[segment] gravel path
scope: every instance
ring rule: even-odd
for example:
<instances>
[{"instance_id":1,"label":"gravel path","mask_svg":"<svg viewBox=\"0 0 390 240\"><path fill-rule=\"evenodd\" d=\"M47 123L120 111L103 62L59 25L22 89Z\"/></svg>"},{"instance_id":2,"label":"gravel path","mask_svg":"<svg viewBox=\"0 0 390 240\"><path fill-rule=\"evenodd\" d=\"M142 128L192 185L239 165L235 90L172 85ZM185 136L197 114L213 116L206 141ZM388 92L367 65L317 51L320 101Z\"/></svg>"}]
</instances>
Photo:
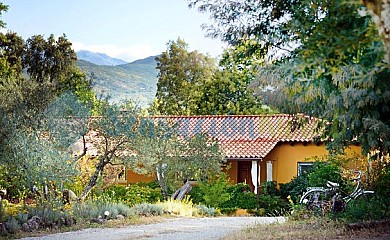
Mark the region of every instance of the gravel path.
<instances>
[{"instance_id":1,"label":"gravel path","mask_svg":"<svg viewBox=\"0 0 390 240\"><path fill-rule=\"evenodd\" d=\"M95 240L104 239L115 240L136 239L159 240L173 240L188 239L192 240L215 239L219 239L234 231L257 224L265 224L279 222L284 222L286 218L280 217L219 217L217 218L179 218L169 219L163 222L144 225L134 225L118 228L94 228L86 229L74 232L69 232L49 235L42 237L23 238L26 240L40 239L47 240L71 240L75 239L82 240Z\"/></svg>"}]
</instances>

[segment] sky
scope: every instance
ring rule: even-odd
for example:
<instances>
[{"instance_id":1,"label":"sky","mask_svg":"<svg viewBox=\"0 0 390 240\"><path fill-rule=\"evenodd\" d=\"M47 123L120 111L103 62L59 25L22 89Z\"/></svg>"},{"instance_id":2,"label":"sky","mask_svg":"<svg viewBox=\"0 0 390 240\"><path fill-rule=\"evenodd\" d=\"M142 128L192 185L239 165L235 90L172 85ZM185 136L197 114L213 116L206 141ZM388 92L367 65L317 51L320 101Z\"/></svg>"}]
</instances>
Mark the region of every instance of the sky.
<instances>
[{"instance_id":1,"label":"sky","mask_svg":"<svg viewBox=\"0 0 390 240\"><path fill-rule=\"evenodd\" d=\"M0 0L4 4L10 7L0 18L6 23L6 29L1 30L16 32L25 39L38 34L48 37L52 34L57 37L65 34L70 42L72 42L74 50L87 50L101 53L130 62L135 60L157 55L167 50L167 43L171 40L177 40L180 36L189 46L190 51L196 50L215 58L222 54L223 49L226 45L218 40L204 37L205 31L201 29L202 24L212 23L208 15L188 8L186 0Z\"/></svg>"}]
</instances>

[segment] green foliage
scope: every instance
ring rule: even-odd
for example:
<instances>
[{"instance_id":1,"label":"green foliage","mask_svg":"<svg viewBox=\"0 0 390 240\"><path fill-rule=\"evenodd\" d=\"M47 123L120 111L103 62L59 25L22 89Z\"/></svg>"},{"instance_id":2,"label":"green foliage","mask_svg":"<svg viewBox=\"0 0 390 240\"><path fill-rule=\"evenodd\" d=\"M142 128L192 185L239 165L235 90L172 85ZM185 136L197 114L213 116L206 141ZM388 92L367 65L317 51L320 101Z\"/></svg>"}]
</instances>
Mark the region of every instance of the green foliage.
<instances>
[{"instance_id":1,"label":"green foliage","mask_svg":"<svg viewBox=\"0 0 390 240\"><path fill-rule=\"evenodd\" d=\"M257 114L264 114L274 112L271 109L263 104L259 96L255 94L253 86L250 85L256 77L257 71L254 66L264 61L260 59L256 59L256 41L246 41L240 46L236 46L225 50L219 63L220 69L214 72L212 79L204 84L203 94L199 103L199 115L210 114L214 115L218 114L222 115ZM244 50L251 51L250 55L245 56L241 55ZM252 66L249 64L255 64Z\"/></svg>"},{"instance_id":2,"label":"green foliage","mask_svg":"<svg viewBox=\"0 0 390 240\"><path fill-rule=\"evenodd\" d=\"M271 195L276 196L280 195L280 191L277 189L277 185L278 185L276 181L266 181L262 183L260 187L261 189L261 193L267 195Z\"/></svg>"},{"instance_id":3,"label":"green foliage","mask_svg":"<svg viewBox=\"0 0 390 240\"><path fill-rule=\"evenodd\" d=\"M116 203L115 206L118 212L118 214L119 214L125 217L130 217L131 215L131 208L129 208L129 206L125 204L121 203Z\"/></svg>"},{"instance_id":4,"label":"green foliage","mask_svg":"<svg viewBox=\"0 0 390 240\"><path fill-rule=\"evenodd\" d=\"M20 230L21 230L21 226L16 218L12 217L9 220L4 223L5 225L6 230L11 234L15 234L16 233Z\"/></svg>"},{"instance_id":5,"label":"green foliage","mask_svg":"<svg viewBox=\"0 0 390 240\"><path fill-rule=\"evenodd\" d=\"M217 68L212 60L196 51L192 52L188 52L188 45L182 40L178 38L177 42L169 42L167 52L156 58L158 63L156 67L160 70L159 76L158 87L156 95L157 99L151 109L161 114L174 115L247 114L269 113L270 109L262 104L259 98L255 96L253 91L249 86L254 77L254 73L253 69L247 69L240 63L235 63L236 57L240 54L239 50L232 49L225 52L220 63L220 69ZM254 48L249 43L246 48ZM248 57L246 60L250 61Z\"/></svg>"},{"instance_id":6,"label":"green foliage","mask_svg":"<svg viewBox=\"0 0 390 240\"><path fill-rule=\"evenodd\" d=\"M123 165L136 170L141 165L149 165L146 161L142 163L141 158L142 153L136 152L142 148L146 142L152 142L156 134L155 126L152 119L142 117L142 113L140 109L132 103L124 103L123 105L109 104L106 101L101 107L99 111L100 117L94 119L88 126L88 131L97 133L94 139L94 146L96 147L98 155L94 172L90 178L89 182L79 198L83 199L88 195L92 188L96 185L99 178L108 164L113 165ZM126 105L126 110L121 107ZM134 152L138 153L135 157Z\"/></svg>"},{"instance_id":7,"label":"green foliage","mask_svg":"<svg viewBox=\"0 0 390 240\"><path fill-rule=\"evenodd\" d=\"M191 199L193 203L197 204L201 204L203 201L204 203L203 192L199 185L195 185L197 186L193 186L190 192L189 191L190 199Z\"/></svg>"},{"instance_id":8,"label":"green foliage","mask_svg":"<svg viewBox=\"0 0 390 240\"><path fill-rule=\"evenodd\" d=\"M307 174L302 174L298 176L295 176L290 182L283 184L279 184L280 188L281 196L285 199L290 196L291 200L294 202L299 202L300 198L301 197L303 192L305 192L307 187L309 187L308 179Z\"/></svg>"},{"instance_id":9,"label":"green foliage","mask_svg":"<svg viewBox=\"0 0 390 240\"><path fill-rule=\"evenodd\" d=\"M245 79L244 73L240 73L230 69L223 69L225 70L215 71L212 77L211 81L206 82L203 87L203 92L199 102L199 108L195 114L200 115L224 115L257 114L261 114L272 113L271 109L261 103L260 98L256 97L253 91L249 86L251 80Z\"/></svg>"},{"instance_id":10,"label":"green foliage","mask_svg":"<svg viewBox=\"0 0 390 240\"><path fill-rule=\"evenodd\" d=\"M122 202L130 206L134 206L135 204L148 203L154 203L162 199L161 189L157 185L157 188L152 188L148 186L142 186L142 184L131 184L127 186L117 185L111 186L104 190L102 197L106 197L112 201L117 202Z\"/></svg>"},{"instance_id":11,"label":"green foliage","mask_svg":"<svg viewBox=\"0 0 390 240\"><path fill-rule=\"evenodd\" d=\"M267 181L261 184L261 189L259 199L259 204L260 208L264 209L264 214L276 216L284 215L287 209L289 209L288 203L285 198L281 197L281 193L277 187L277 183L274 181Z\"/></svg>"},{"instance_id":12,"label":"green foliage","mask_svg":"<svg viewBox=\"0 0 390 240\"><path fill-rule=\"evenodd\" d=\"M194 136L190 136L185 140L177 138L176 128L165 123L163 119L154 127L153 138L145 138L138 142L137 155L138 162L142 162L142 166L135 164L129 167L141 173L157 171L158 177L158 182L163 192L164 197L168 197L168 189L176 189L182 186L183 183L188 180L193 180L201 182L206 181L221 173L221 165L224 159L223 155L217 143L208 139L205 135L199 134Z\"/></svg>"},{"instance_id":13,"label":"green foliage","mask_svg":"<svg viewBox=\"0 0 390 240\"><path fill-rule=\"evenodd\" d=\"M132 215L136 215L148 217L153 216L158 216L162 214L163 212L163 207L160 205L153 204L147 203L140 203L142 204L137 204L132 207L131 209Z\"/></svg>"},{"instance_id":14,"label":"green foliage","mask_svg":"<svg viewBox=\"0 0 390 240\"><path fill-rule=\"evenodd\" d=\"M220 206L221 209L228 208L233 209L231 208L251 209L255 209L259 207L259 204L257 200L256 194L252 192L250 186L244 183L239 183L227 189L227 191L231 196L231 198Z\"/></svg>"},{"instance_id":15,"label":"green foliage","mask_svg":"<svg viewBox=\"0 0 390 240\"><path fill-rule=\"evenodd\" d=\"M299 221L303 220L312 215L308 212L309 211L306 207L305 205L301 204L298 203L299 199L298 199L295 201L294 202L290 196L287 197L290 205L290 213L288 216L289 219Z\"/></svg>"},{"instance_id":16,"label":"green foliage","mask_svg":"<svg viewBox=\"0 0 390 240\"><path fill-rule=\"evenodd\" d=\"M390 185L390 168L388 165L381 171L380 171L378 179L374 183L370 190L374 190L374 194L366 196L368 198L362 198L361 201L353 202L347 206L346 212L342 216L353 221L359 220L359 217L361 220L384 219L389 218L390 214L390 191L388 186Z\"/></svg>"},{"instance_id":17,"label":"green foliage","mask_svg":"<svg viewBox=\"0 0 390 240\"><path fill-rule=\"evenodd\" d=\"M334 217L340 217L346 219L347 221L354 222L370 221L375 220L386 219L390 216L389 212L388 201L380 197L382 196L371 195L367 196L364 196L350 202L347 206L346 211L339 214Z\"/></svg>"},{"instance_id":18,"label":"green foliage","mask_svg":"<svg viewBox=\"0 0 390 240\"><path fill-rule=\"evenodd\" d=\"M213 25L206 27L210 36L219 37L230 44L239 52L233 62L245 69L253 69L257 67L259 71L257 75L261 89L268 89L264 97L265 103L283 112L290 113L300 112L326 120L322 126L329 149L337 151L357 141L361 143L365 152L374 149L380 149L388 153L390 144L389 108L388 104L390 100L389 87L390 70L389 65L383 62L384 48L371 17L360 13L366 9L362 3L341 0L331 1L316 0L282 1L264 1L190 0L189 7L196 7L203 12L210 12L214 21ZM262 59L270 59L266 63Z\"/></svg>"},{"instance_id":19,"label":"green foliage","mask_svg":"<svg viewBox=\"0 0 390 240\"><path fill-rule=\"evenodd\" d=\"M42 202L34 206L27 206L27 210L29 218L35 217L39 219L38 224L42 227L52 227L57 226L74 224L75 222L70 212L68 210L70 209L65 209L61 200L59 199L53 199L46 201Z\"/></svg>"},{"instance_id":20,"label":"green foliage","mask_svg":"<svg viewBox=\"0 0 390 240\"><path fill-rule=\"evenodd\" d=\"M216 208L212 207L208 207L204 205L196 205L196 207L199 211L198 213L202 216L214 217L216 216L218 212Z\"/></svg>"},{"instance_id":21,"label":"green foliage","mask_svg":"<svg viewBox=\"0 0 390 240\"><path fill-rule=\"evenodd\" d=\"M176 41L170 41L167 45L167 51L163 52L160 56L156 58L157 62L157 69L159 70L156 96L157 100L157 106L154 106L160 114L169 115L188 115L195 114L198 108L199 98L202 94L200 87L207 81L210 79L213 69L215 69L215 64L212 59L196 51L188 52L188 45L180 38Z\"/></svg>"},{"instance_id":22,"label":"green foliage","mask_svg":"<svg viewBox=\"0 0 390 240\"><path fill-rule=\"evenodd\" d=\"M70 94L65 94L56 101L50 104L42 114L35 113L36 121L32 126L35 131L24 128L27 126L15 126L20 118L14 115L5 120L7 125L10 124L10 128L11 132L6 133L7 142L0 146L1 155L0 160L3 170L2 172L4 181L0 182L1 186L9 190L10 197L19 198L31 191L34 185L41 189L50 183L59 186L71 181L77 172L74 162L71 155L68 150L71 145L87 130L84 125L88 119L89 111L74 95ZM78 121L72 121L72 117L78 118Z\"/></svg>"},{"instance_id":23,"label":"green foliage","mask_svg":"<svg viewBox=\"0 0 390 240\"><path fill-rule=\"evenodd\" d=\"M115 203L109 202L102 200L89 200L89 201L73 203L71 207L74 217L80 221L90 220L94 218L104 217L104 214L107 210L109 214L106 219L115 219L119 214L125 217L128 217L132 215L131 208L126 205L122 203Z\"/></svg>"},{"instance_id":24,"label":"green foliage","mask_svg":"<svg viewBox=\"0 0 390 240\"><path fill-rule=\"evenodd\" d=\"M6 12L8 10L8 6L2 3L0 3L0 16L4 13L2 12ZM1 20L0 21L0 28L1 30L4 26L5 27L6 24Z\"/></svg>"},{"instance_id":25,"label":"green foliage","mask_svg":"<svg viewBox=\"0 0 390 240\"><path fill-rule=\"evenodd\" d=\"M206 183L201 183L198 188L201 196L202 196L202 200L198 202L202 202L208 206L214 207L217 208L221 206L226 202L232 198L231 194L227 192L227 189L231 187L231 185L228 178L227 180L227 178L226 174L222 174L216 179L212 181L210 181ZM196 195L196 191L194 195L196 200ZM192 193L191 191L191 195L192 197ZM198 197L199 199L199 195L198 193Z\"/></svg>"},{"instance_id":26,"label":"green foliage","mask_svg":"<svg viewBox=\"0 0 390 240\"><path fill-rule=\"evenodd\" d=\"M319 162L314 162L313 166L313 170L307 174L308 182L309 186L323 187L327 187L326 186L327 181L330 181L341 184L341 187L343 187L344 182L341 175L341 167L335 163L329 162L321 162L317 161Z\"/></svg>"},{"instance_id":27,"label":"green foliage","mask_svg":"<svg viewBox=\"0 0 390 240\"><path fill-rule=\"evenodd\" d=\"M9 32L5 34L0 33L0 66L0 123L2 127L0 131L0 162L3 170L0 174L2 180L1 187L9 189L10 197L20 198L25 197L34 185L41 187L50 183L61 187L75 175L75 164L69 151L70 145L77 141L85 132L86 120L89 116L90 110L89 106L94 104L95 96L91 90L90 83L85 77L74 65L76 59L70 43L63 35L56 40L52 34L46 41L42 36L37 35L25 41L15 33Z\"/></svg>"},{"instance_id":28,"label":"green foliage","mask_svg":"<svg viewBox=\"0 0 390 240\"><path fill-rule=\"evenodd\" d=\"M285 213L289 208L289 206L286 200L281 198L281 196L269 195L265 194L261 194L259 197L259 207L265 209L265 214L273 216L280 216L285 214Z\"/></svg>"},{"instance_id":29,"label":"green foliage","mask_svg":"<svg viewBox=\"0 0 390 240\"><path fill-rule=\"evenodd\" d=\"M211 140L205 135L201 134L197 134L183 143L179 143L177 157L169 159L166 166L165 173L172 182L172 186L181 186L181 184L187 180L194 180L199 182L207 182L215 176L221 173L221 165L224 160L223 154L217 142Z\"/></svg>"}]
</instances>

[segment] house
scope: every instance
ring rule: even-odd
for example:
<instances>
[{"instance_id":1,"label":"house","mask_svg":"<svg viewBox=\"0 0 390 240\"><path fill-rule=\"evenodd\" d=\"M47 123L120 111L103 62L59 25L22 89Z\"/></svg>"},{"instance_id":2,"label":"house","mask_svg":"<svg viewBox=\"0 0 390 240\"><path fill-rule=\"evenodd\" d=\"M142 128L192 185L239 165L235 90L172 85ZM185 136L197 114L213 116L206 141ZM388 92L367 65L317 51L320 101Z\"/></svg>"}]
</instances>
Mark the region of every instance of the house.
<instances>
[{"instance_id":1,"label":"house","mask_svg":"<svg viewBox=\"0 0 390 240\"><path fill-rule=\"evenodd\" d=\"M279 183L284 183L288 182L295 176L303 171L312 164L308 159L315 157L322 157L328 154L323 143L320 138L319 119L302 115L296 115L279 114L275 115L242 115L220 116L168 116L154 117L158 120L173 122L177 128L178 134L184 137L190 137L199 133L203 133L217 140L225 155L229 168L225 169L233 183L245 182L249 184L256 193L260 184L266 181L275 181ZM127 170L126 178L128 183L132 183L142 181L151 181L153 178L136 174L130 170ZM348 151L360 153L360 146L351 146Z\"/></svg>"}]
</instances>

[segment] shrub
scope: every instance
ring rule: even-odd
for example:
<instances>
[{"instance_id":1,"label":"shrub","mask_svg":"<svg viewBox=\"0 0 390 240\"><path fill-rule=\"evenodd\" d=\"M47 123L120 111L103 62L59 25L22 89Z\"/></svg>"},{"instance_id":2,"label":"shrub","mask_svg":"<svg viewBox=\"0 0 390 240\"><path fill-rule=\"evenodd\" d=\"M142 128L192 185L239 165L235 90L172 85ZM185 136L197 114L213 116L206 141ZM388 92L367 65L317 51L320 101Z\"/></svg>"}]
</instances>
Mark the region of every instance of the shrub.
<instances>
[{"instance_id":1,"label":"shrub","mask_svg":"<svg viewBox=\"0 0 390 240\"><path fill-rule=\"evenodd\" d=\"M341 217L349 221L356 222L360 222L364 221L384 219L390 217L386 213L386 208L388 208L381 198L376 196L371 196L373 197L369 199L351 200L347 206L346 210L342 213L335 216L337 217Z\"/></svg>"},{"instance_id":2,"label":"shrub","mask_svg":"<svg viewBox=\"0 0 390 240\"><path fill-rule=\"evenodd\" d=\"M197 214L198 210L189 198L190 197L187 197L182 200L175 200L170 198L162 202L156 204L162 206L164 212L167 213L182 216L193 216Z\"/></svg>"},{"instance_id":3,"label":"shrub","mask_svg":"<svg viewBox=\"0 0 390 240\"><path fill-rule=\"evenodd\" d=\"M14 234L20 230L21 230L21 226L18 221L18 220L13 217L11 217L11 219L10 217L6 223L5 221L5 225L6 229L9 233Z\"/></svg>"},{"instance_id":4,"label":"shrub","mask_svg":"<svg viewBox=\"0 0 390 240\"><path fill-rule=\"evenodd\" d=\"M259 197L260 207L264 209L265 209L265 214L267 215L271 215L275 216L276 215L284 215L284 214L289 208L287 201L278 196L261 194Z\"/></svg>"},{"instance_id":5,"label":"shrub","mask_svg":"<svg viewBox=\"0 0 390 240\"><path fill-rule=\"evenodd\" d=\"M98 217L99 215L102 216L102 212L99 208L95 202L89 201L85 201L87 202L74 203L72 206L72 210L76 218L81 220L84 219L90 219Z\"/></svg>"},{"instance_id":6,"label":"shrub","mask_svg":"<svg viewBox=\"0 0 390 240\"><path fill-rule=\"evenodd\" d=\"M117 203L116 206L117 209L119 214L124 216L127 217L131 216L131 208L125 204L121 203Z\"/></svg>"},{"instance_id":7,"label":"shrub","mask_svg":"<svg viewBox=\"0 0 390 240\"><path fill-rule=\"evenodd\" d=\"M198 213L203 216L216 216L217 214L217 210L213 207L208 207L204 205L198 205L195 207L199 210Z\"/></svg>"},{"instance_id":8,"label":"shrub","mask_svg":"<svg viewBox=\"0 0 390 240\"><path fill-rule=\"evenodd\" d=\"M289 183L284 184L280 184L280 194L283 199L287 199L289 195L294 202L298 202L302 194L306 189L308 187L326 187L327 181L332 181L341 184L341 190L347 192L349 187L343 179L341 175L342 170L340 164L335 160L328 162L324 162L318 161L314 162L313 167L306 173L299 176L294 177Z\"/></svg>"},{"instance_id":9,"label":"shrub","mask_svg":"<svg viewBox=\"0 0 390 240\"><path fill-rule=\"evenodd\" d=\"M267 195L278 196L280 195L280 191L277 189L277 185L276 181L265 181L267 182L263 182L260 187L261 187L261 193Z\"/></svg>"},{"instance_id":10,"label":"shrub","mask_svg":"<svg viewBox=\"0 0 390 240\"><path fill-rule=\"evenodd\" d=\"M250 214L257 216L264 216L265 214L265 209L263 208L257 208L255 209L249 209L246 211Z\"/></svg>"},{"instance_id":11,"label":"shrub","mask_svg":"<svg viewBox=\"0 0 390 240\"><path fill-rule=\"evenodd\" d=\"M289 202L290 206L290 212L288 216L290 220L295 220L299 221L304 220L310 217L311 215L309 211L306 207L305 205L295 203L291 197L289 195L287 198Z\"/></svg>"},{"instance_id":12,"label":"shrub","mask_svg":"<svg viewBox=\"0 0 390 240\"><path fill-rule=\"evenodd\" d=\"M114 219L120 214L124 216L131 216L130 208L126 205L122 203L112 203L99 200L97 201L89 201L80 203L76 203L72 205L72 210L75 217L80 220L87 219L92 219L94 218L103 217L105 212L108 210L109 214L106 219Z\"/></svg>"},{"instance_id":13,"label":"shrub","mask_svg":"<svg viewBox=\"0 0 390 240\"><path fill-rule=\"evenodd\" d=\"M373 185L371 189L375 191L374 195L378 198L387 206L384 210L386 211L386 215L390 216L390 169L390 165L389 165L385 168L384 168L381 174Z\"/></svg>"},{"instance_id":14,"label":"shrub","mask_svg":"<svg viewBox=\"0 0 390 240\"><path fill-rule=\"evenodd\" d=\"M163 212L163 208L161 205L146 203L141 203L143 204L138 204L134 205L131 209L131 213L134 215L145 216L145 217L156 216L161 215Z\"/></svg>"},{"instance_id":15,"label":"shrub","mask_svg":"<svg viewBox=\"0 0 390 240\"><path fill-rule=\"evenodd\" d=\"M197 186L193 186L192 189L189 194L190 198L191 199L193 203L198 204L204 203L203 193L202 189L198 184Z\"/></svg>"},{"instance_id":16,"label":"shrub","mask_svg":"<svg viewBox=\"0 0 390 240\"><path fill-rule=\"evenodd\" d=\"M219 207L224 203L230 199L231 199L231 195L227 190L232 186L227 178L226 174L222 174L222 175L213 181L211 181L205 184L200 184L199 187L203 197L204 202L207 206L218 207Z\"/></svg>"},{"instance_id":17,"label":"shrub","mask_svg":"<svg viewBox=\"0 0 390 240\"><path fill-rule=\"evenodd\" d=\"M341 174L342 171L340 166L336 163L332 162L314 162L312 171L311 171L307 174L308 184L309 186L316 187L326 187L326 185L327 181L331 181L333 182L340 183L342 187L346 185L343 181Z\"/></svg>"},{"instance_id":18,"label":"shrub","mask_svg":"<svg viewBox=\"0 0 390 240\"><path fill-rule=\"evenodd\" d=\"M31 206L27 208L28 213L29 217L30 218L35 216L40 218L41 222L41 225L47 227L51 227L66 224L66 225L70 225L70 223L74 223L73 218L70 212L65 209L63 204L60 200L56 199L58 200L54 200L43 202L35 206Z\"/></svg>"},{"instance_id":19,"label":"shrub","mask_svg":"<svg viewBox=\"0 0 390 240\"><path fill-rule=\"evenodd\" d=\"M351 221L358 221L378 219L386 219L390 217L390 166L386 166L381 172L375 182L373 183L372 190L374 190L374 194L368 196L368 199L363 198L361 201L352 200L348 205L346 211L341 216Z\"/></svg>"},{"instance_id":20,"label":"shrub","mask_svg":"<svg viewBox=\"0 0 390 240\"><path fill-rule=\"evenodd\" d=\"M150 186L155 186L155 184L149 184L151 185L145 184L130 184L127 186L117 185L111 186L104 190L102 197L110 200L110 201L127 203L127 205L132 206L136 204L145 203L145 202L150 203L154 203L158 201L163 199L160 188L151 188Z\"/></svg>"},{"instance_id":21,"label":"shrub","mask_svg":"<svg viewBox=\"0 0 390 240\"><path fill-rule=\"evenodd\" d=\"M308 181L307 174L303 174L293 178L289 183L281 184L279 184L280 188L280 193L282 197L282 198L287 199L288 196L290 196L293 202L299 202L300 198L302 194L306 189L309 185Z\"/></svg>"},{"instance_id":22,"label":"shrub","mask_svg":"<svg viewBox=\"0 0 390 240\"><path fill-rule=\"evenodd\" d=\"M227 191L231 196L231 198L227 201L220 205L221 209L226 208L233 208L250 209L254 209L259 207L257 200L256 194L254 194L251 190L250 186L244 183L239 183L235 185L228 188Z\"/></svg>"},{"instance_id":23,"label":"shrub","mask_svg":"<svg viewBox=\"0 0 390 240\"><path fill-rule=\"evenodd\" d=\"M29 217L28 213L20 212L14 217L18 220L18 222L22 224L27 222L28 221L28 217Z\"/></svg>"}]
</instances>

